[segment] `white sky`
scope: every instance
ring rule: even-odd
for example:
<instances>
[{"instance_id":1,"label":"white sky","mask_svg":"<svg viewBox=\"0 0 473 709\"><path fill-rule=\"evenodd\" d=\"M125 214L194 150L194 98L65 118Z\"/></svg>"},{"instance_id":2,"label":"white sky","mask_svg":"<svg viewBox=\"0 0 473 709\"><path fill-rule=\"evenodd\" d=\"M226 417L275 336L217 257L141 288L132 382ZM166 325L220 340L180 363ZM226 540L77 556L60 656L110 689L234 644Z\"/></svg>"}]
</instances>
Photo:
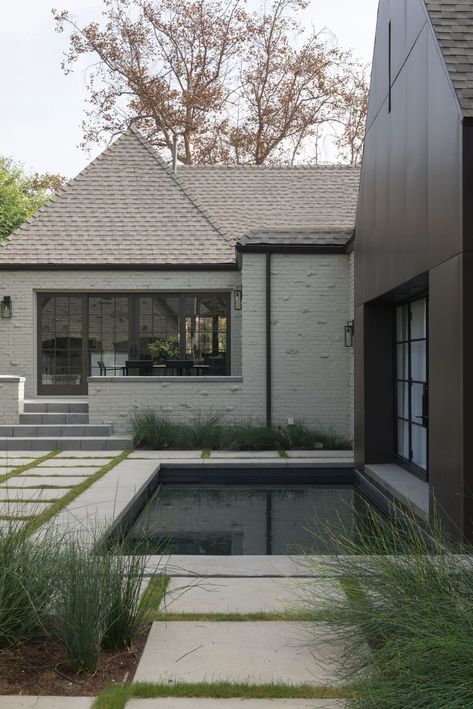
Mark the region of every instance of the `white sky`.
<instances>
[{"instance_id":1,"label":"white sky","mask_svg":"<svg viewBox=\"0 0 473 709\"><path fill-rule=\"evenodd\" d=\"M63 53L67 46L67 33L56 34L50 8L67 9L81 22L100 18L101 0L15 0L11 3L6 0L0 0L0 153L23 163L26 167L39 172L58 172L70 177L78 173L100 150L88 154L78 147L81 140L80 126L85 105L85 95L83 70L78 70L65 77L60 67ZM354 49L358 57L366 64L371 63L378 0L311 0L306 16L316 29L327 27L334 33L342 47Z\"/></svg>"}]
</instances>

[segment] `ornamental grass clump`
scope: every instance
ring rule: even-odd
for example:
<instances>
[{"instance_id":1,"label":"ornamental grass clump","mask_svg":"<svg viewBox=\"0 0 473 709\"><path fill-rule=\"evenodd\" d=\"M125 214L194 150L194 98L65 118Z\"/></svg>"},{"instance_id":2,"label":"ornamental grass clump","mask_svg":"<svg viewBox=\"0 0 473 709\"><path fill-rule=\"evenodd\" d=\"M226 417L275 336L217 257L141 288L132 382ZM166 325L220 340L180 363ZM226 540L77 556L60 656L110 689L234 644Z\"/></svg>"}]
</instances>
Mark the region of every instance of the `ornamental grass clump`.
<instances>
[{"instance_id":1,"label":"ornamental grass clump","mask_svg":"<svg viewBox=\"0 0 473 709\"><path fill-rule=\"evenodd\" d=\"M108 582L105 624L105 632L103 638L103 647L113 650L131 646L133 638L141 631L145 623L147 608L140 600L141 593L148 557L144 555L144 549L140 549L139 545L134 555L125 556L123 546L112 546L104 558L107 565L107 576Z\"/></svg>"},{"instance_id":2,"label":"ornamental grass clump","mask_svg":"<svg viewBox=\"0 0 473 709\"><path fill-rule=\"evenodd\" d=\"M290 425L267 426L248 421L229 424L223 423L218 414L213 413L207 414L197 413L194 420L190 423L173 422L151 410L136 411L132 418L132 426L135 446L158 450L167 449L198 449L238 451L243 450L287 450L301 448L310 450L319 448L345 450L351 449L351 442L333 432L324 432L311 430L300 421Z\"/></svg>"},{"instance_id":3,"label":"ornamental grass clump","mask_svg":"<svg viewBox=\"0 0 473 709\"><path fill-rule=\"evenodd\" d=\"M471 549L463 549L460 556L449 546L449 540L437 521L424 530L412 515L396 513L393 519L387 522L368 509L354 531L333 539L339 556L331 558L347 596L348 603L328 602L324 611L325 616L338 629L345 648L345 656L341 671L344 679L356 677L356 692L346 705L352 709L462 709L473 706L473 569ZM314 602L313 611L320 614L320 607ZM305 596L306 610L310 607Z\"/></svg>"},{"instance_id":4,"label":"ornamental grass clump","mask_svg":"<svg viewBox=\"0 0 473 709\"><path fill-rule=\"evenodd\" d=\"M108 559L104 564L104 558L84 548L80 540L70 540L58 559L57 572L57 592L52 621L56 637L66 649L73 671L78 672L90 672L96 669L107 626L109 578Z\"/></svg>"},{"instance_id":5,"label":"ornamental grass clump","mask_svg":"<svg viewBox=\"0 0 473 709\"><path fill-rule=\"evenodd\" d=\"M32 541L25 532L23 523L10 521L0 536L0 649L11 647L29 639L44 635L54 583L54 564L53 559L54 551L57 547L56 541L47 535L40 540Z\"/></svg>"},{"instance_id":6,"label":"ornamental grass clump","mask_svg":"<svg viewBox=\"0 0 473 709\"><path fill-rule=\"evenodd\" d=\"M67 650L72 669L77 672L90 672L96 669L102 647L113 650L130 646L134 637L140 632L145 623L146 607L139 601L148 558L142 554L126 556L121 544L102 546L86 544L79 536L67 541L59 557L57 567L57 588L52 621L55 635Z\"/></svg>"}]
</instances>

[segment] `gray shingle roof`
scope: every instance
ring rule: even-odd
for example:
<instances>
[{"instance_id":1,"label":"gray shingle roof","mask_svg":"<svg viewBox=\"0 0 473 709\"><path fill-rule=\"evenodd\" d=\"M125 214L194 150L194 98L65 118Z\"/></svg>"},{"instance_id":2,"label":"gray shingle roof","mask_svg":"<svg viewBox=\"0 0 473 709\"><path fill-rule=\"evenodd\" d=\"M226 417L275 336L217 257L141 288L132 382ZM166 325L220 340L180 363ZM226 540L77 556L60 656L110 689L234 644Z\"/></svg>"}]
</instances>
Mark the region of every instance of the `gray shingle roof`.
<instances>
[{"instance_id":1,"label":"gray shingle roof","mask_svg":"<svg viewBox=\"0 0 473 709\"><path fill-rule=\"evenodd\" d=\"M243 246L254 245L292 246L290 245L305 246L344 246L353 235L353 229L334 229L316 229L278 230L249 232L238 241Z\"/></svg>"},{"instance_id":2,"label":"gray shingle roof","mask_svg":"<svg viewBox=\"0 0 473 709\"><path fill-rule=\"evenodd\" d=\"M195 205L163 161L137 132L130 130L120 137L71 182L63 192L51 200L31 219L14 232L0 247L0 265L5 264L135 264L230 263L234 261L234 248L207 216Z\"/></svg>"},{"instance_id":3,"label":"gray shingle roof","mask_svg":"<svg viewBox=\"0 0 473 709\"><path fill-rule=\"evenodd\" d=\"M287 230L354 229L359 181L359 168L347 166L246 166L178 166L177 178L201 206L205 206L226 235L238 240L250 231Z\"/></svg>"},{"instance_id":4,"label":"gray shingle roof","mask_svg":"<svg viewBox=\"0 0 473 709\"><path fill-rule=\"evenodd\" d=\"M120 137L71 182L63 192L56 196L0 245L0 266L57 265L109 266L129 264L139 266L218 264L235 264L235 242L250 231L274 231L290 233L291 243L307 242L309 231L350 230L343 238L348 239L354 228L359 176L359 169L345 166L321 167L200 166L179 168L176 176L137 130L131 129Z\"/></svg>"},{"instance_id":5,"label":"gray shingle roof","mask_svg":"<svg viewBox=\"0 0 473 709\"><path fill-rule=\"evenodd\" d=\"M465 116L473 117L473 0L424 0L428 12L461 107Z\"/></svg>"}]
</instances>

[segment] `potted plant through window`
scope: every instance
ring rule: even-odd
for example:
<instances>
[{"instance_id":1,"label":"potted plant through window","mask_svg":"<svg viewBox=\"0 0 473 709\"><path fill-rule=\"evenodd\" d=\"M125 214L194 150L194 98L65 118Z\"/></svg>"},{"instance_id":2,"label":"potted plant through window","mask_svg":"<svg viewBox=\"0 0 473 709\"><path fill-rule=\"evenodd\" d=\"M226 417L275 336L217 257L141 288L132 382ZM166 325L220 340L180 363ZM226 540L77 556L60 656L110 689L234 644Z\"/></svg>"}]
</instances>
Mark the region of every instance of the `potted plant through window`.
<instances>
[{"instance_id":1,"label":"potted plant through window","mask_svg":"<svg viewBox=\"0 0 473 709\"><path fill-rule=\"evenodd\" d=\"M148 351L154 362L159 363L164 363L170 360L177 360L179 357L179 344L176 338L159 338L149 343L148 347Z\"/></svg>"}]
</instances>

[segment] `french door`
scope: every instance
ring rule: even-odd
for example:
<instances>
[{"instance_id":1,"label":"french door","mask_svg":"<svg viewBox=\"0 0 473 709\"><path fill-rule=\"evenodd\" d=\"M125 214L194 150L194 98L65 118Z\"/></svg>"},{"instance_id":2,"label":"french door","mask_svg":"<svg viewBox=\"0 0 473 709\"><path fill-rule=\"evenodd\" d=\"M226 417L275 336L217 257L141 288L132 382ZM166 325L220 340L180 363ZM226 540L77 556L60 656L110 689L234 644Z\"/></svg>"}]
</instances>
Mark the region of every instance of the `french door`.
<instances>
[{"instance_id":1,"label":"french door","mask_svg":"<svg viewBox=\"0 0 473 709\"><path fill-rule=\"evenodd\" d=\"M397 307L396 312L396 425L395 435L397 456L422 477L427 477L428 455L428 341L427 315L428 305L427 298L423 297Z\"/></svg>"},{"instance_id":2,"label":"french door","mask_svg":"<svg viewBox=\"0 0 473 709\"><path fill-rule=\"evenodd\" d=\"M38 393L45 395L86 394L87 377L102 374L121 375L126 361L130 359L150 359L149 344L155 341L165 342L167 348L176 358L192 360L206 366L200 370L213 375L229 374L230 312L230 297L228 293L153 293L149 294L99 293L42 293L38 294Z\"/></svg>"}]
</instances>

